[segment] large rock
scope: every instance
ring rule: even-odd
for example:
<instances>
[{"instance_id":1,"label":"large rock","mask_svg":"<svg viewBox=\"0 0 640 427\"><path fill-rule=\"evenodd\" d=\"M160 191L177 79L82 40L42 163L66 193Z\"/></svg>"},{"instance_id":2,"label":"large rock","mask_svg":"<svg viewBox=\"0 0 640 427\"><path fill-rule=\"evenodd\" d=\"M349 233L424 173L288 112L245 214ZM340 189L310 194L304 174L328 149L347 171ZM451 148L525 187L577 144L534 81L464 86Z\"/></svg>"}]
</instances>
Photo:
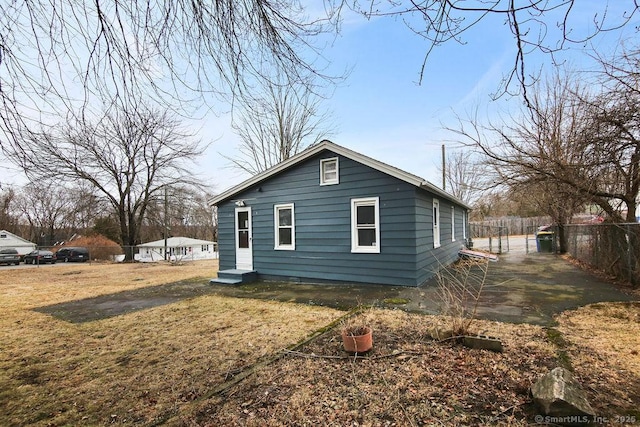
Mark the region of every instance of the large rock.
<instances>
[{"instance_id":1,"label":"large rock","mask_svg":"<svg viewBox=\"0 0 640 427\"><path fill-rule=\"evenodd\" d=\"M560 367L558 367L542 377L535 383L531 389L534 401L546 415L553 417L567 417L567 421L574 417L587 417L592 418L595 414L593 409L589 403L581 386L574 378L570 371Z\"/></svg>"}]
</instances>

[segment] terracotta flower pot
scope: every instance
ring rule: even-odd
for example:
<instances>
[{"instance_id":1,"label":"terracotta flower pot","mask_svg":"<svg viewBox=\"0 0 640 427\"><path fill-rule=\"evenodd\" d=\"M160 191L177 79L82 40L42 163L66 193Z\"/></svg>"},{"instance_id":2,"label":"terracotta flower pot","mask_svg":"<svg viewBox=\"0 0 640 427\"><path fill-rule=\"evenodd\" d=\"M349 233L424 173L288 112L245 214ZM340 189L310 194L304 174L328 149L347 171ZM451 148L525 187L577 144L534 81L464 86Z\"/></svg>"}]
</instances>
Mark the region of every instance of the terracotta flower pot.
<instances>
[{"instance_id":1,"label":"terracotta flower pot","mask_svg":"<svg viewBox=\"0 0 640 427\"><path fill-rule=\"evenodd\" d=\"M373 346L372 329L367 326L362 327L356 327L344 328L341 334L345 351L351 353L364 353L370 350Z\"/></svg>"}]
</instances>

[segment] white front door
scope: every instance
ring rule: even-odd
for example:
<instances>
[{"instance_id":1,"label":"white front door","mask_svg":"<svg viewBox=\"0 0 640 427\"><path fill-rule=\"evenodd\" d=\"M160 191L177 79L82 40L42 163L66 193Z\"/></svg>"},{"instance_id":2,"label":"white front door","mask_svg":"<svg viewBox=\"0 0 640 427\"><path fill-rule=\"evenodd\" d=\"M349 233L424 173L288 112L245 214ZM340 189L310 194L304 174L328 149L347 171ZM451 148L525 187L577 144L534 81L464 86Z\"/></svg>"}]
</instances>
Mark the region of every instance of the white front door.
<instances>
[{"instance_id":1,"label":"white front door","mask_svg":"<svg viewBox=\"0 0 640 427\"><path fill-rule=\"evenodd\" d=\"M235 209L235 229L236 251L236 269L241 270L253 270L252 243L251 214L251 207L241 207Z\"/></svg>"}]
</instances>

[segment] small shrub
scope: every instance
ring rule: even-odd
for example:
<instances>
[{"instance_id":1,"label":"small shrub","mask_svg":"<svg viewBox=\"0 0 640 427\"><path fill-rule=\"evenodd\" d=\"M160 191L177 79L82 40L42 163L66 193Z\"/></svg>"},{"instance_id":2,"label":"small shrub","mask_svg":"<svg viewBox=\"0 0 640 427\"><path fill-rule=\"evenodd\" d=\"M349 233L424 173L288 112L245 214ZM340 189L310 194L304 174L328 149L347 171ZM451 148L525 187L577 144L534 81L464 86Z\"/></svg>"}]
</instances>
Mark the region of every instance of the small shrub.
<instances>
[{"instance_id":1,"label":"small shrub","mask_svg":"<svg viewBox=\"0 0 640 427\"><path fill-rule=\"evenodd\" d=\"M98 235L82 236L66 243L64 245L54 248L54 250L67 246L72 247L84 247L88 249L92 260L106 260L111 261L115 255L123 254L123 250L119 244L101 235L97 234Z\"/></svg>"},{"instance_id":2,"label":"small shrub","mask_svg":"<svg viewBox=\"0 0 640 427\"><path fill-rule=\"evenodd\" d=\"M488 260L461 260L451 265L441 268L436 277L438 286L438 297L440 301L440 309L442 314L450 319L452 331L455 337L468 334L471 325L476 316L479 302L486 280L489 262Z\"/></svg>"}]
</instances>

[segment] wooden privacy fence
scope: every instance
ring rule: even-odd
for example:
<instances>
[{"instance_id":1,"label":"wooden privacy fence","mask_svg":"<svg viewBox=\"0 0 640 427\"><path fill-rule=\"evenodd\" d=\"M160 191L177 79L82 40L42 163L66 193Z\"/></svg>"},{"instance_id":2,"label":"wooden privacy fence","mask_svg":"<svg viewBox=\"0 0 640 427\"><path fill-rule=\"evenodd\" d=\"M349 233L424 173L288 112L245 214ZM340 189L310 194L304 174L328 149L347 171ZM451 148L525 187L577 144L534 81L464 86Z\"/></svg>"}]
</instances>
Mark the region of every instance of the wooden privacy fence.
<instances>
[{"instance_id":1,"label":"wooden privacy fence","mask_svg":"<svg viewBox=\"0 0 640 427\"><path fill-rule=\"evenodd\" d=\"M565 230L567 241L567 251L571 256L621 280L628 281L635 287L640 286L640 223L631 223L629 224L604 224L582 225L566 225Z\"/></svg>"}]
</instances>

